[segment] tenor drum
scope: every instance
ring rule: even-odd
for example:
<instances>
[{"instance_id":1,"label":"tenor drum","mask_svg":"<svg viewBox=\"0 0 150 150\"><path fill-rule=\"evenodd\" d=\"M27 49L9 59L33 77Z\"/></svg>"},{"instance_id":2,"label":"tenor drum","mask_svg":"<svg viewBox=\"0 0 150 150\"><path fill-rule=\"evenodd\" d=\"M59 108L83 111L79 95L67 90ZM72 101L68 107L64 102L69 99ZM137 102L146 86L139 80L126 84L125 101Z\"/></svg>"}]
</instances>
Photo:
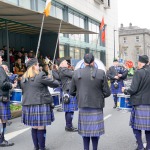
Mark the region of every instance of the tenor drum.
<instances>
[{"instance_id":1,"label":"tenor drum","mask_svg":"<svg viewBox=\"0 0 150 150\"><path fill-rule=\"evenodd\" d=\"M118 100L117 105L119 109L131 110L132 107L130 101L130 95L121 94L117 94Z\"/></svg>"},{"instance_id":2,"label":"tenor drum","mask_svg":"<svg viewBox=\"0 0 150 150\"><path fill-rule=\"evenodd\" d=\"M10 99L11 102L14 103L21 103L22 101L22 90L20 89L14 89L11 94Z\"/></svg>"}]
</instances>

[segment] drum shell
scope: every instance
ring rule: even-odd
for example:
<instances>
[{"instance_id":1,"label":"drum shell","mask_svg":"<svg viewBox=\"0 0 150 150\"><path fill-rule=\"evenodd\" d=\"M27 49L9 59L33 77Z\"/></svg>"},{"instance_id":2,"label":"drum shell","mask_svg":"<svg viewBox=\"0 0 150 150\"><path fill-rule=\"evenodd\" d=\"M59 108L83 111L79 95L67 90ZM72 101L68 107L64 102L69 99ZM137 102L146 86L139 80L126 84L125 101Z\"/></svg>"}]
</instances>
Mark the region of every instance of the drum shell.
<instances>
[{"instance_id":1,"label":"drum shell","mask_svg":"<svg viewBox=\"0 0 150 150\"><path fill-rule=\"evenodd\" d=\"M10 97L10 101L13 103L21 103L22 101L22 90L20 89L14 89L11 93Z\"/></svg>"},{"instance_id":2,"label":"drum shell","mask_svg":"<svg viewBox=\"0 0 150 150\"><path fill-rule=\"evenodd\" d=\"M117 94L118 99L117 104L117 105L119 109L124 109L131 110L132 107L130 101L130 95L121 94Z\"/></svg>"}]
</instances>

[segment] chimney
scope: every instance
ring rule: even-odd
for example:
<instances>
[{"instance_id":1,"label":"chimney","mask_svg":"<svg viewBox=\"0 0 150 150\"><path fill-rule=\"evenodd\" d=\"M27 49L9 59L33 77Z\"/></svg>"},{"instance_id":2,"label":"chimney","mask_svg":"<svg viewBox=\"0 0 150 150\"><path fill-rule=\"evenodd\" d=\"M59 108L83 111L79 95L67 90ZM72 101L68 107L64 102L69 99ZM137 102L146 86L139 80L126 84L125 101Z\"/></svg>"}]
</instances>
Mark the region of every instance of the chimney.
<instances>
[{"instance_id":1,"label":"chimney","mask_svg":"<svg viewBox=\"0 0 150 150\"><path fill-rule=\"evenodd\" d=\"M132 23L131 24L130 22L129 27L132 27Z\"/></svg>"},{"instance_id":2,"label":"chimney","mask_svg":"<svg viewBox=\"0 0 150 150\"><path fill-rule=\"evenodd\" d=\"M123 24L121 24L121 28L123 28Z\"/></svg>"}]
</instances>

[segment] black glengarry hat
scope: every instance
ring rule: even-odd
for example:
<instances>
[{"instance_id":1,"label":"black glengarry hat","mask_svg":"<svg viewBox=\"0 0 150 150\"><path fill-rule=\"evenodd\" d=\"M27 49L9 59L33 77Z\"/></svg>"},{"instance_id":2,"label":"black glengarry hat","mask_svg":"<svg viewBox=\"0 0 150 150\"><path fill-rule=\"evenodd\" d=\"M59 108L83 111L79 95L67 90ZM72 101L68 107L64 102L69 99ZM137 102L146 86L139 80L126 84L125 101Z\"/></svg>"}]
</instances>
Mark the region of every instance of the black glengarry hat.
<instances>
[{"instance_id":1,"label":"black glengarry hat","mask_svg":"<svg viewBox=\"0 0 150 150\"><path fill-rule=\"evenodd\" d=\"M28 68L32 66L37 63L38 63L38 62L37 58L32 58L28 60L26 64L27 69Z\"/></svg>"},{"instance_id":2,"label":"black glengarry hat","mask_svg":"<svg viewBox=\"0 0 150 150\"><path fill-rule=\"evenodd\" d=\"M139 62L147 64L149 61L149 57L146 55L142 55L140 56L139 57Z\"/></svg>"},{"instance_id":3,"label":"black glengarry hat","mask_svg":"<svg viewBox=\"0 0 150 150\"><path fill-rule=\"evenodd\" d=\"M89 54L85 54L84 57L84 62L88 64L90 64L94 61L94 57L92 53L87 53Z\"/></svg>"}]
</instances>

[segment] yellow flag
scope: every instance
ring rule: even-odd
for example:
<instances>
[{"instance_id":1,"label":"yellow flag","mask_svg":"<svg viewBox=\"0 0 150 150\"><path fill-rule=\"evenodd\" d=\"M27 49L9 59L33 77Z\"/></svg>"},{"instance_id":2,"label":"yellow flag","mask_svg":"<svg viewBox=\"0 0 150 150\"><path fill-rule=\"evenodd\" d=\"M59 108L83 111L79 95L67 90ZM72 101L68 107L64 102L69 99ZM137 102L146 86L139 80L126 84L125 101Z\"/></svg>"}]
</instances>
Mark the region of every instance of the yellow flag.
<instances>
[{"instance_id":1,"label":"yellow flag","mask_svg":"<svg viewBox=\"0 0 150 150\"><path fill-rule=\"evenodd\" d=\"M46 5L44 11L44 13L46 17L50 15L51 4L51 0L46 0Z\"/></svg>"}]
</instances>

